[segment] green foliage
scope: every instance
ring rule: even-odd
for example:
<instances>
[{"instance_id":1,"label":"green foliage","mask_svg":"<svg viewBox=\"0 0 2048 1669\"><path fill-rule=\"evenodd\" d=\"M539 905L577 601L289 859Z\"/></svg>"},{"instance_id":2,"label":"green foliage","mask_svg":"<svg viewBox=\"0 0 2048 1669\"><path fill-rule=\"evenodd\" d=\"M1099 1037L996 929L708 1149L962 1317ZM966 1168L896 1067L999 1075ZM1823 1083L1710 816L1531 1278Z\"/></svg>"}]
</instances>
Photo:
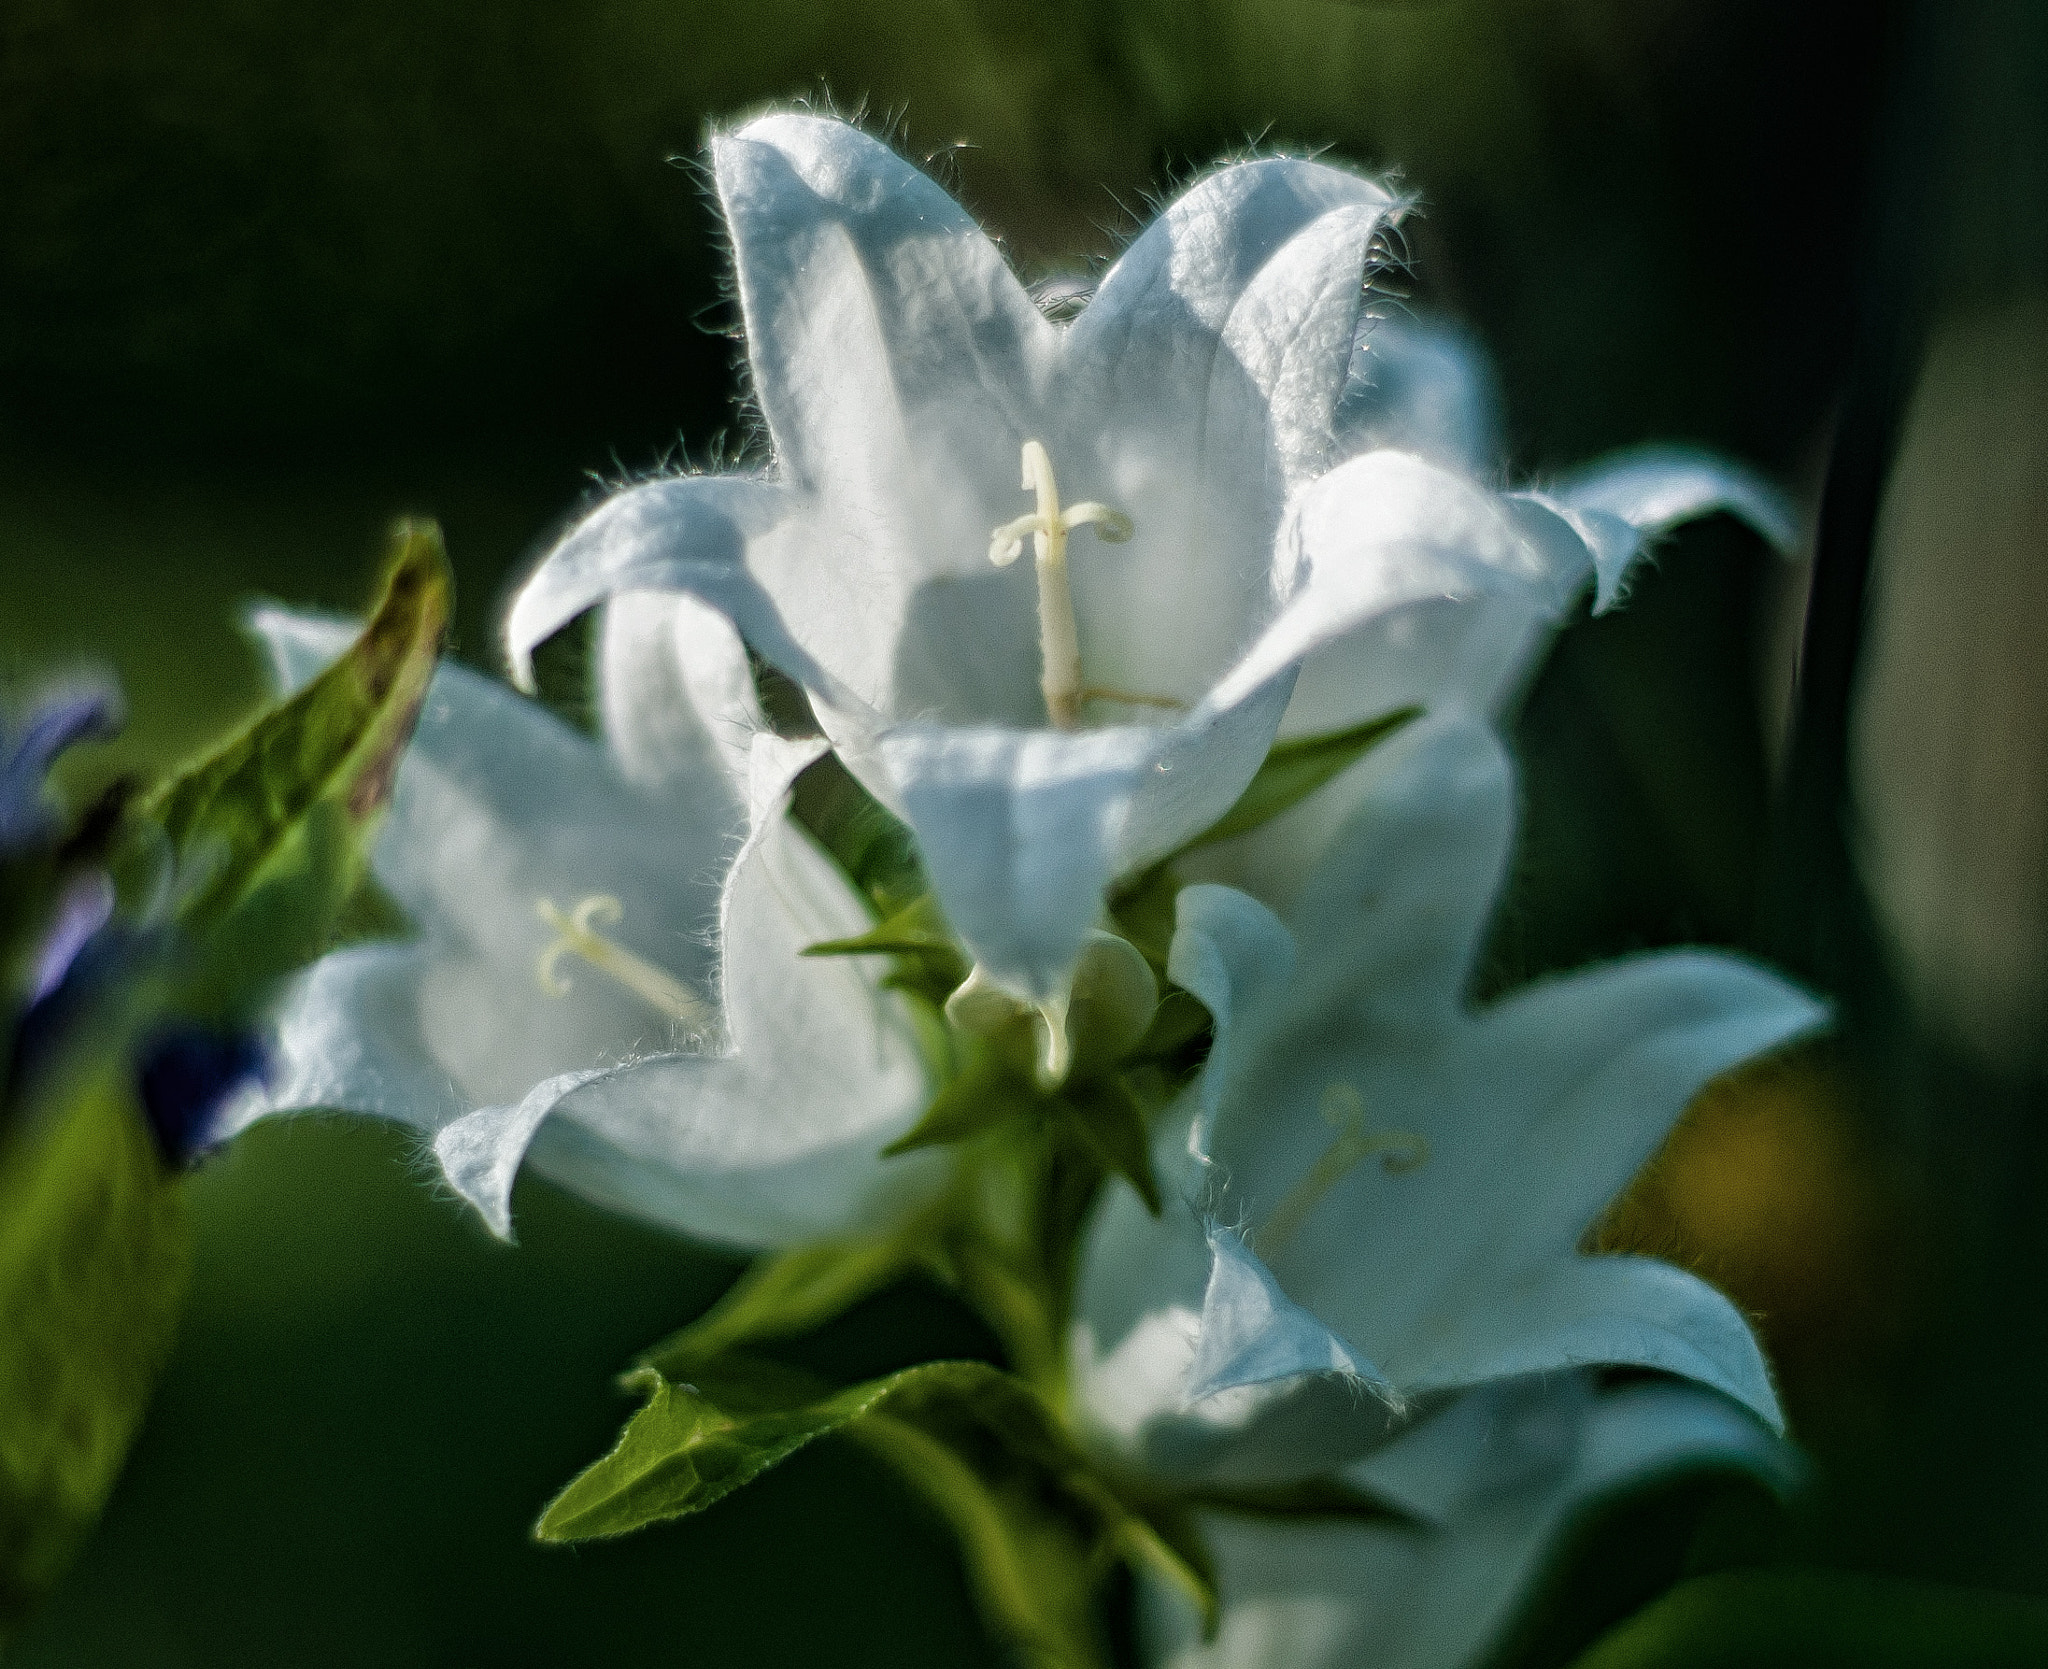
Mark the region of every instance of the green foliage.
<instances>
[{"instance_id":1,"label":"green foliage","mask_svg":"<svg viewBox=\"0 0 2048 1669\"><path fill-rule=\"evenodd\" d=\"M178 773L130 807L111 865L129 909L139 908L167 883L172 918L202 949L201 1001L233 1004L326 949L365 878L369 847L445 637L452 587L439 530L428 522L399 525L378 606L352 649L295 696L265 712L206 759Z\"/></svg>"},{"instance_id":2,"label":"green foliage","mask_svg":"<svg viewBox=\"0 0 2048 1669\"><path fill-rule=\"evenodd\" d=\"M1576 1669L1995 1669L2048 1662L2048 1603L2038 1598L1959 1589L1831 1571L1776 1570L1717 1574L1683 1583L1615 1630L1577 1660Z\"/></svg>"},{"instance_id":3,"label":"green foliage","mask_svg":"<svg viewBox=\"0 0 2048 1669\"><path fill-rule=\"evenodd\" d=\"M1411 705L1342 730L1275 743L1248 787L1226 814L1182 849L1190 850L1244 834L1293 807L1420 715L1422 708Z\"/></svg>"},{"instance_id":4,"label":"green foliage","mask_svg":"<svg viewBox=\"0 0 2048 1669\"><path fill-rule=\"evenodd\" d=\"M611 1452L572 1482L545 1511L534 1533L543 1541L568 1542L613 1536L701 1510L823 1436L844 1431L885 1461L932 1504L953 1531L990 1623L1034 1663L1092 1669L1105 1662L1092 1611L1092 1590L1107 1559L1143 1564L1181 1585L1213 1616L1214 1579L1186 1526L1166 1515L1158 1523L1126 1502L1025 1382L985 1363L932 1361L845 1389L825 1392L788 1370L729 1359L719 1367L722 1401L643 1366L628 1381L648 1397ZM814 1393L798 1405L778 1400L807 1389Z\"/></svg>"},{"instance_id":5,"label":"green foliage","mask_svg":"<svg viewBox=\"0 0 2048 1669\"><path fill-rule=\"evenodd\" d=\"M0 1143L0 1634L67 1568L113 1486L170 1345L186 1279L188 1246L177 1179L165 1172L135 1100L125 1050L101 1050L44 1080L45 1093L17 1112Z\"/></svg>"}]
</instances>

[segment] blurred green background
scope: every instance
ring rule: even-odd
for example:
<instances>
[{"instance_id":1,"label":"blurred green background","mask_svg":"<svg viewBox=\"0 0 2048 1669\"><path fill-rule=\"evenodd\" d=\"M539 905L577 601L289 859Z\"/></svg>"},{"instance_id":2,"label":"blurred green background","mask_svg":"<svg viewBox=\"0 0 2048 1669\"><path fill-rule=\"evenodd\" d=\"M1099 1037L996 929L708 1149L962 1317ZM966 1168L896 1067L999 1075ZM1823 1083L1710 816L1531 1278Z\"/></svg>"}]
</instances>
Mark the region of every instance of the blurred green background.
<instances>
[{"instance_id":1,"label":"blurred green background","mask_svg":"<svg viewBox=\"0 0 2048 1669\"><path fill-rule=\"evenodd\" d=\"M487 667L507 586L603 480L716 448L737 389L713 215L696 162L707 123L792 98L864 113L946 177L1033 277L1099 262L1190 169L1249 144L1326 148L1422 194L1410 237L1414 302L1469 322L1497 357L1516 481L1645 437L1719 445L1821 504L1825 654L1791 726L1804 574L1719 522L1674 541L1623 612L1573 631L1536 686L1521 728L1528 827L1488 984L1642 945L1704 940L1768 951L1849 999L1846 1041L1714 1091L1610 1232L1701 1265L1757 1311L1823 1480L1794 1537L1806 1558L2021 1589L2048 1587L2027 1491L2048 1476L2020 1405L2039 1381L2039 1298L2037 1063L1924 1039L1843 834L1847 719L1865 598L1859 577L1930 320L1948 303L2039 281L2039 135L2042 29L2029 6L1774 5L1758 0L1493 0L1371 5L1322 0L894 0L568 0L500 5L16 0L0 13L0 677L11 695L88 656L118 669L134 708L126 735L76 765L75 789L164 763L231 723L260 689L234 610L251 595L360 607L383 526L400 512L440 518L461 580L456 650ZM200 1258L181 1347L101 1534L17 1649L21 1664L968 1663L986 1655L943 1537L865 1460L826 1445L705 1517L612 1547L544 1552L523 1539L540 1503L616 1429L612 1371L712 1298L737 1265L603 1218L539 1184L521 1184L519 1249L493 1244L394 1133L321 1119L259 1130L195 1178ZM934 1295L883 1302L818 1347L868 1367L979 1341ZM1989 1168L1998 1198L1966 1255L1947 1228ZM2034 571L2025 518L2007 577Z\"/></svg>"}]
</instances>

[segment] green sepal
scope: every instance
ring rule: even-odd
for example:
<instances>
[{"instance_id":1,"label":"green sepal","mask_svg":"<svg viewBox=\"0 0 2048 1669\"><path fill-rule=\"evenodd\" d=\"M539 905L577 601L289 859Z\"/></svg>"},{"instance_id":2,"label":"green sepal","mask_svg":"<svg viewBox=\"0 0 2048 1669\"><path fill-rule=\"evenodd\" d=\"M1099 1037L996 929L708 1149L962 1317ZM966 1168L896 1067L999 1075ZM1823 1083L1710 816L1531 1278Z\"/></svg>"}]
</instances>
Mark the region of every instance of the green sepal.
<instances>
[{"instance_id":1,"label":"green sepal","mask_svg":"<svg viewBox=\"0 0 2048 1669\"><path fill-rule=\"evenodd\" d=\"M934 1511L951 1534L983 1624L1036 1669L1108 1669L1109 1661L1093 1610L1095 1574L1086 1539L1019 1489L993 1482L946 1443L909 1422L878 1413L849 1429L849 1436L904 1481Z\"/></svg>"},{"instance_id":2,"label":"green sepal","mask_svg":"<svg viewBox=\"0 0 2048 1669\"><path fill-rule=\"evenodd\" d=\"M1072 1086L1051 1101L1062 1130L1107 1173L1124 1178L1138 1194L1150 1214L1157 1217L1162 1211L1162 1200L1151 1163L1146 1108L1123 1075Z\"/></svg>"},{"instance_id":3,"label":"green sepal","mask_svg":"<svg viewBox=\"0 0 2048 1669\"><path fill-rule=\"evenodd\" d=\"M0 1632L63 1573L93 1525L117 1478L171 1345L188 1275L189 1244L179 1180L164 1168L134 1095L128 1047L134 1016L108 1017L105 1034L52 1070L0 1139Z\"/></svg>"},{"instance_id":4,"label":"green sepal","mask_svg":"<svg viewBox=\"0 0 2048 1669\"><path fill-rule=\"evenodd\" d=\"M1242 795L1225 815L1179 850L1188 851L1246 833L1294 806L1423 713L1422 707L1410 705L1341 730L1276 743Z\"/></svg>"},{"instance_id":5,"label":"green sepal","mask_svg":"<svg viewBox=\"0 0 2048 1669\"><path fill-rule=\"evenodd\" d=\"M1213 1029L1213 1019L1205 1005L1189 991L1177 986L1170 986L1164 993L1151 1025L1128 1057L1131 1062L1161 1063L1174 1061L1199 1043L1205 1050Z\"/></svg>"},{"instance_id":6,"label":"green sepal","mask_svg":"<svg viewBox=\"0 0 2048 1669\"><path fill-rule=\"evenodd\" d=\"M1087 1589L1110 1561L1118 1559L1151 1569L1182 1589L1196 1603L1211 1634L1219 1614L1214 1572L1204 1548L1186 1516L1134 1503L1071 1437L1045 1400L1017 1376L974 1364L953 1364L977 1371L920 1381L851 1433L883 1456L959 1530L960 1481L969 1479L985 1504L973 1517L1005 1524L1012 1556L997 1554L991 1570L977 1568L984 1536L962 1534L962 1547L985 1610L1003 1631L1028 1648L1046 1633L1046 1620L1074 1619L1058 1632L1071 1653L1092 1634L1080 1604L1045 1604L1046 1590L1066 1589L1084 1603ZM1028 1563L1030 1552L1063 1538L1085 1551L1085 1564L1069 1571L1080 1580L1027 1585L1006 1598L996 1589L1003 1565ZM887 1453L890 1426L913 1429L927 1440L916 1450ZM1093 1662L1088 1656L1054 1654L1047 1661ZM938 1460L941 1451L953 1458L952 1468Z\"/></svg>"},{"instance_id":7,"label":"green sepal","mask_svg":"<svg viewBox=\"0 0 2048 1669\"><path fill-rule=\"evenodd\" d=\"M1032 1113L1046 1105L1046 1100L1006 1062L998 1045L985 1039L962 1035L962 1060L958 1071L937 1091L916 1126L881 1150L888 1157L924 1148L962 1142L1009 1120Z\"/></svg>"},{"instance_id":8,"label":"green sepal","mask_svg":"<svg viewBox=\"0 0 2048 1669\"><path fill-rule=\"evenodd\" d=\"M129 910L140 909L168 875L170 916L203 951L207 996L230 1005L323 952L365 876L370 838L388 800L400 757L412 731L446 633L453 584L439 533L430 522L399 525L378 604L359 638L337 661L293 697L269 709L205 759L179 772L129 807L109 866Z\"/></svg>"},{"instance_id":9,"label":"green sepal","mask_svg":"<svg viewBox=\"0 0 2048 1669\"><path fill-rule=\"evenodd\" d=\"M1164 975L1176 924L1176 901L1181 885L1167 860L1145 869L1119 886L1107 902L1116 932L1136 947L1158 973Z\"/></svg>"},{"instance_id":10,"label":"green sepal","mask_svg":"<svg viewBox=\"0 0 2048 1669\"><path fill-rule=\"evenodd\" d=\"M953 984L965 977L965 966L934 895L928 891L863 934L848 938L818 942L804 948L804 957L826 957L883 954L945 958L958 968Z\"/></svg>"}]
</instances>

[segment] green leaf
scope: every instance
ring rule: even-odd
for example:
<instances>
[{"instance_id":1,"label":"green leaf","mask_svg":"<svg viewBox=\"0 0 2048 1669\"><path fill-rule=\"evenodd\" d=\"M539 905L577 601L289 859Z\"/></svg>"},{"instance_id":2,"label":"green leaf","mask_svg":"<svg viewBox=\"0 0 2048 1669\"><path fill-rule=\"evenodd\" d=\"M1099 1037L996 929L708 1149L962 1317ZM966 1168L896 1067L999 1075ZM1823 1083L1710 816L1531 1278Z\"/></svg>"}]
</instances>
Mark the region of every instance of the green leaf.
<instances>
[{"instance_id":1,"label":"green leaf","mask_svg":"<svg viewBox=\"0 0 2048 1669\"><path fill-rule=\"evenodd\" d=\"M1408 706L1342 730L1276 743L1241 797L1222 818L1180 850L1187 851L1240 835L1284 812L1335 777L1379 743L1386 740L1422 713L1420 706Z\"/></svg>"},{"instance_id":2,"label":"green leaf","mask_svg":"<svg viewBox=\"0 0 2048 1669\"><path fill-rule=\"evenodd\" d=\"M631 1373L627 1383L646 1392L648 1401L628 1422L613 1450L574 1479L545 1510L533 1532L541 1542L571 1542L614 1536L701 1510L885 1399L893 1382L871 1381L807 1406L737 1416L726 1413L690 1386L671 1383L650 1367Z\"/></svg>"},{"instance_id":3,"label":"green leaf","mask_svg":"<svg viewBox=\"0 0 2048 1669\"><path fill-rule=\"evenodd\" d=\"M186 1281L189 1251L179 1183L165 1171L132 1092L127 1047L95 1048L50 1075L0 1141L0 1629L61 1575L89 1531L115 1482L172 1341Z\"/></svg>"},{"instance_id":4,"label":"green leaf","mask_svg":"<svg viewBox=\"0 0 2048 1669\"><path fill-rule=\"evenodd\" d=\"M728 1412L692 1385L671 1382L650 1366L626 1375L626 1386L646 1393L647 1402L628 1422L613 1450L574 1479L545 1510L534 1531L542 1542L570 1542L613 1536L698 1512L814 1441L879 1408L936 1382L955 1396L970 1396L989 1383L1009 1379L998 1369L976 1362L928 1362L794 1406ZM761 1384L756 1369L791 1388L809 1389L809 1376L744 1362L728 1379L748 1388Z\"/></svg>"},{"instance_id":5,"label":"green leaf","mask_svg":"<svg viewBox=\"0 0 2048 1669\"><path fill-rule=\"evenodd\" d=\"M1684 1582L1613 1631L1577 1660L1576 1669L1855 1669L2003 1669L2009 1665L2048 1663L2048 1600L1818 1570L1776 1570L1717 1574Z\"/></svg>"},{"instance_id":6,"label":"green leaf","mask_svg":"<svg viewBox=\"0 0 2048 1669\"><path fill-rule=\"evenodd\" d=\"M642 1367L630 1381L648 1397L611 1452L572 1482L543 1514L534 1535L547 1543L612 1536L701 1510L822 1437L842 1431L883 1459L936 1508L957 1537L976 1594L992 1626L1047 1669L1099 1669L1104 1662L1091 1604L1094 1583L1107 1558L1136 1559L1182 1585L1212 1617L1216 1590L1205 1555L1182 1523L1161 1524L1124 1501L1036 1394L1017 1377L981 1362L929 1362L792 1407L736 1407ZM724 1371L752 1397L762 1385L803 1386L804 1376L777 1369L748 1385L748 1364Z\"/></svg>"},{"instance_id":7,"label":"green leaf","mask_svg":"<svg viewBox=\"0 0 2048 1669\"><path fill-rule=\"evenodd\" d=\"M439 532L431 523L404 523L397 530L380 602L359 638L341 658L292 698L261 714L237 736L130 807L111 867L131 907L157 885L169 865L173 918L209 950L208 965L236 998L321 953L365 874L368 846L420 708L445 635L453 586Z\"/></svg>"},{"instance_id":8,"label":"green leaf","mask_svg":"<svg viewBox=\"0 0 2048 1669\"><path fill-rule=\"evenodd\" d=\"M1117 889L1109 902L1116 933L1134 945L1157 971L1164 974L1176 923L1176 899L1181 886L1168 862L1161 862L1143 871Z\"/></svg>"}]
</instances>

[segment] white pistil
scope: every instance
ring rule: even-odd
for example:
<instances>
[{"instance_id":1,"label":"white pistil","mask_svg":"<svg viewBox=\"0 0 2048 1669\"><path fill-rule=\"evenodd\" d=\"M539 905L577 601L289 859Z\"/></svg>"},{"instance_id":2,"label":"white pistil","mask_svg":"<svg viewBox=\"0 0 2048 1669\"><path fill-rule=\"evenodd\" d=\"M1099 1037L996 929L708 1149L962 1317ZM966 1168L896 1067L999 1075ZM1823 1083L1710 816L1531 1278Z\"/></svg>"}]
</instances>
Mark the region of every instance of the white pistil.
<instances>
[{"instance_id":1,"label":"white pistil","mask_svg":"<svg viewBox=\"0 0 2048 1669\"><path fill-rule=\"evenodd\" d=\"M1293 1238L1333 1186L1364 1160L1378 1154L1388 1174L1402 1174L1426 1162L1429 1151L1428 1139L1416 1133L1392 1131L1372 1132L1366 1129L1364 1101L1352 1084L1336 1081L1325 1088L1319 1109L1323 1121L1337 1130L1338 1136L1250 1239L1252 1249L1265 1259L1275 1255Z\"/></svg>"},{"instance_id":2,"label":"white pistil","mask_svg":"<svg viewBox=\"0 0 2048 1669\"><path fill-rule=\"evenodd\" d=\"M537 899L537 915L559 935L537 958L536 975L542 990L552 996L566 996L573 987L558 965L565 956L574 955L603 972L663 1014L697 1031L708 1029L711 1017L706 1006L691 990L662 969L601 935L597 928L616 926L624 915L619 899L609 895L588 895L566 914L550 898Z\"/></svg>"},{"instance_id":3,"label":"white pistil","mask_svg":"<svg viewBox=\"0 0 2048 1669\"><path fill-rule=\"evenodd\" d=\"M1091 500L1062 511L1051 461L1042 443L1031 439L1022 446L1022 487L1036 495L1036 510L993 530L988 559L999 568L1010 565L1021 553L1024 537L1033 536L1039 599L1043 694L1050 719L1058 729L1079 729L1082 705L1089 693L1083 684L1077 630L1066 564L1067 537L1076 527L1094 525L1100 538L1113 543L1130 539L1134 530L1128 515Z\"/></svg>"}]
</instances>

